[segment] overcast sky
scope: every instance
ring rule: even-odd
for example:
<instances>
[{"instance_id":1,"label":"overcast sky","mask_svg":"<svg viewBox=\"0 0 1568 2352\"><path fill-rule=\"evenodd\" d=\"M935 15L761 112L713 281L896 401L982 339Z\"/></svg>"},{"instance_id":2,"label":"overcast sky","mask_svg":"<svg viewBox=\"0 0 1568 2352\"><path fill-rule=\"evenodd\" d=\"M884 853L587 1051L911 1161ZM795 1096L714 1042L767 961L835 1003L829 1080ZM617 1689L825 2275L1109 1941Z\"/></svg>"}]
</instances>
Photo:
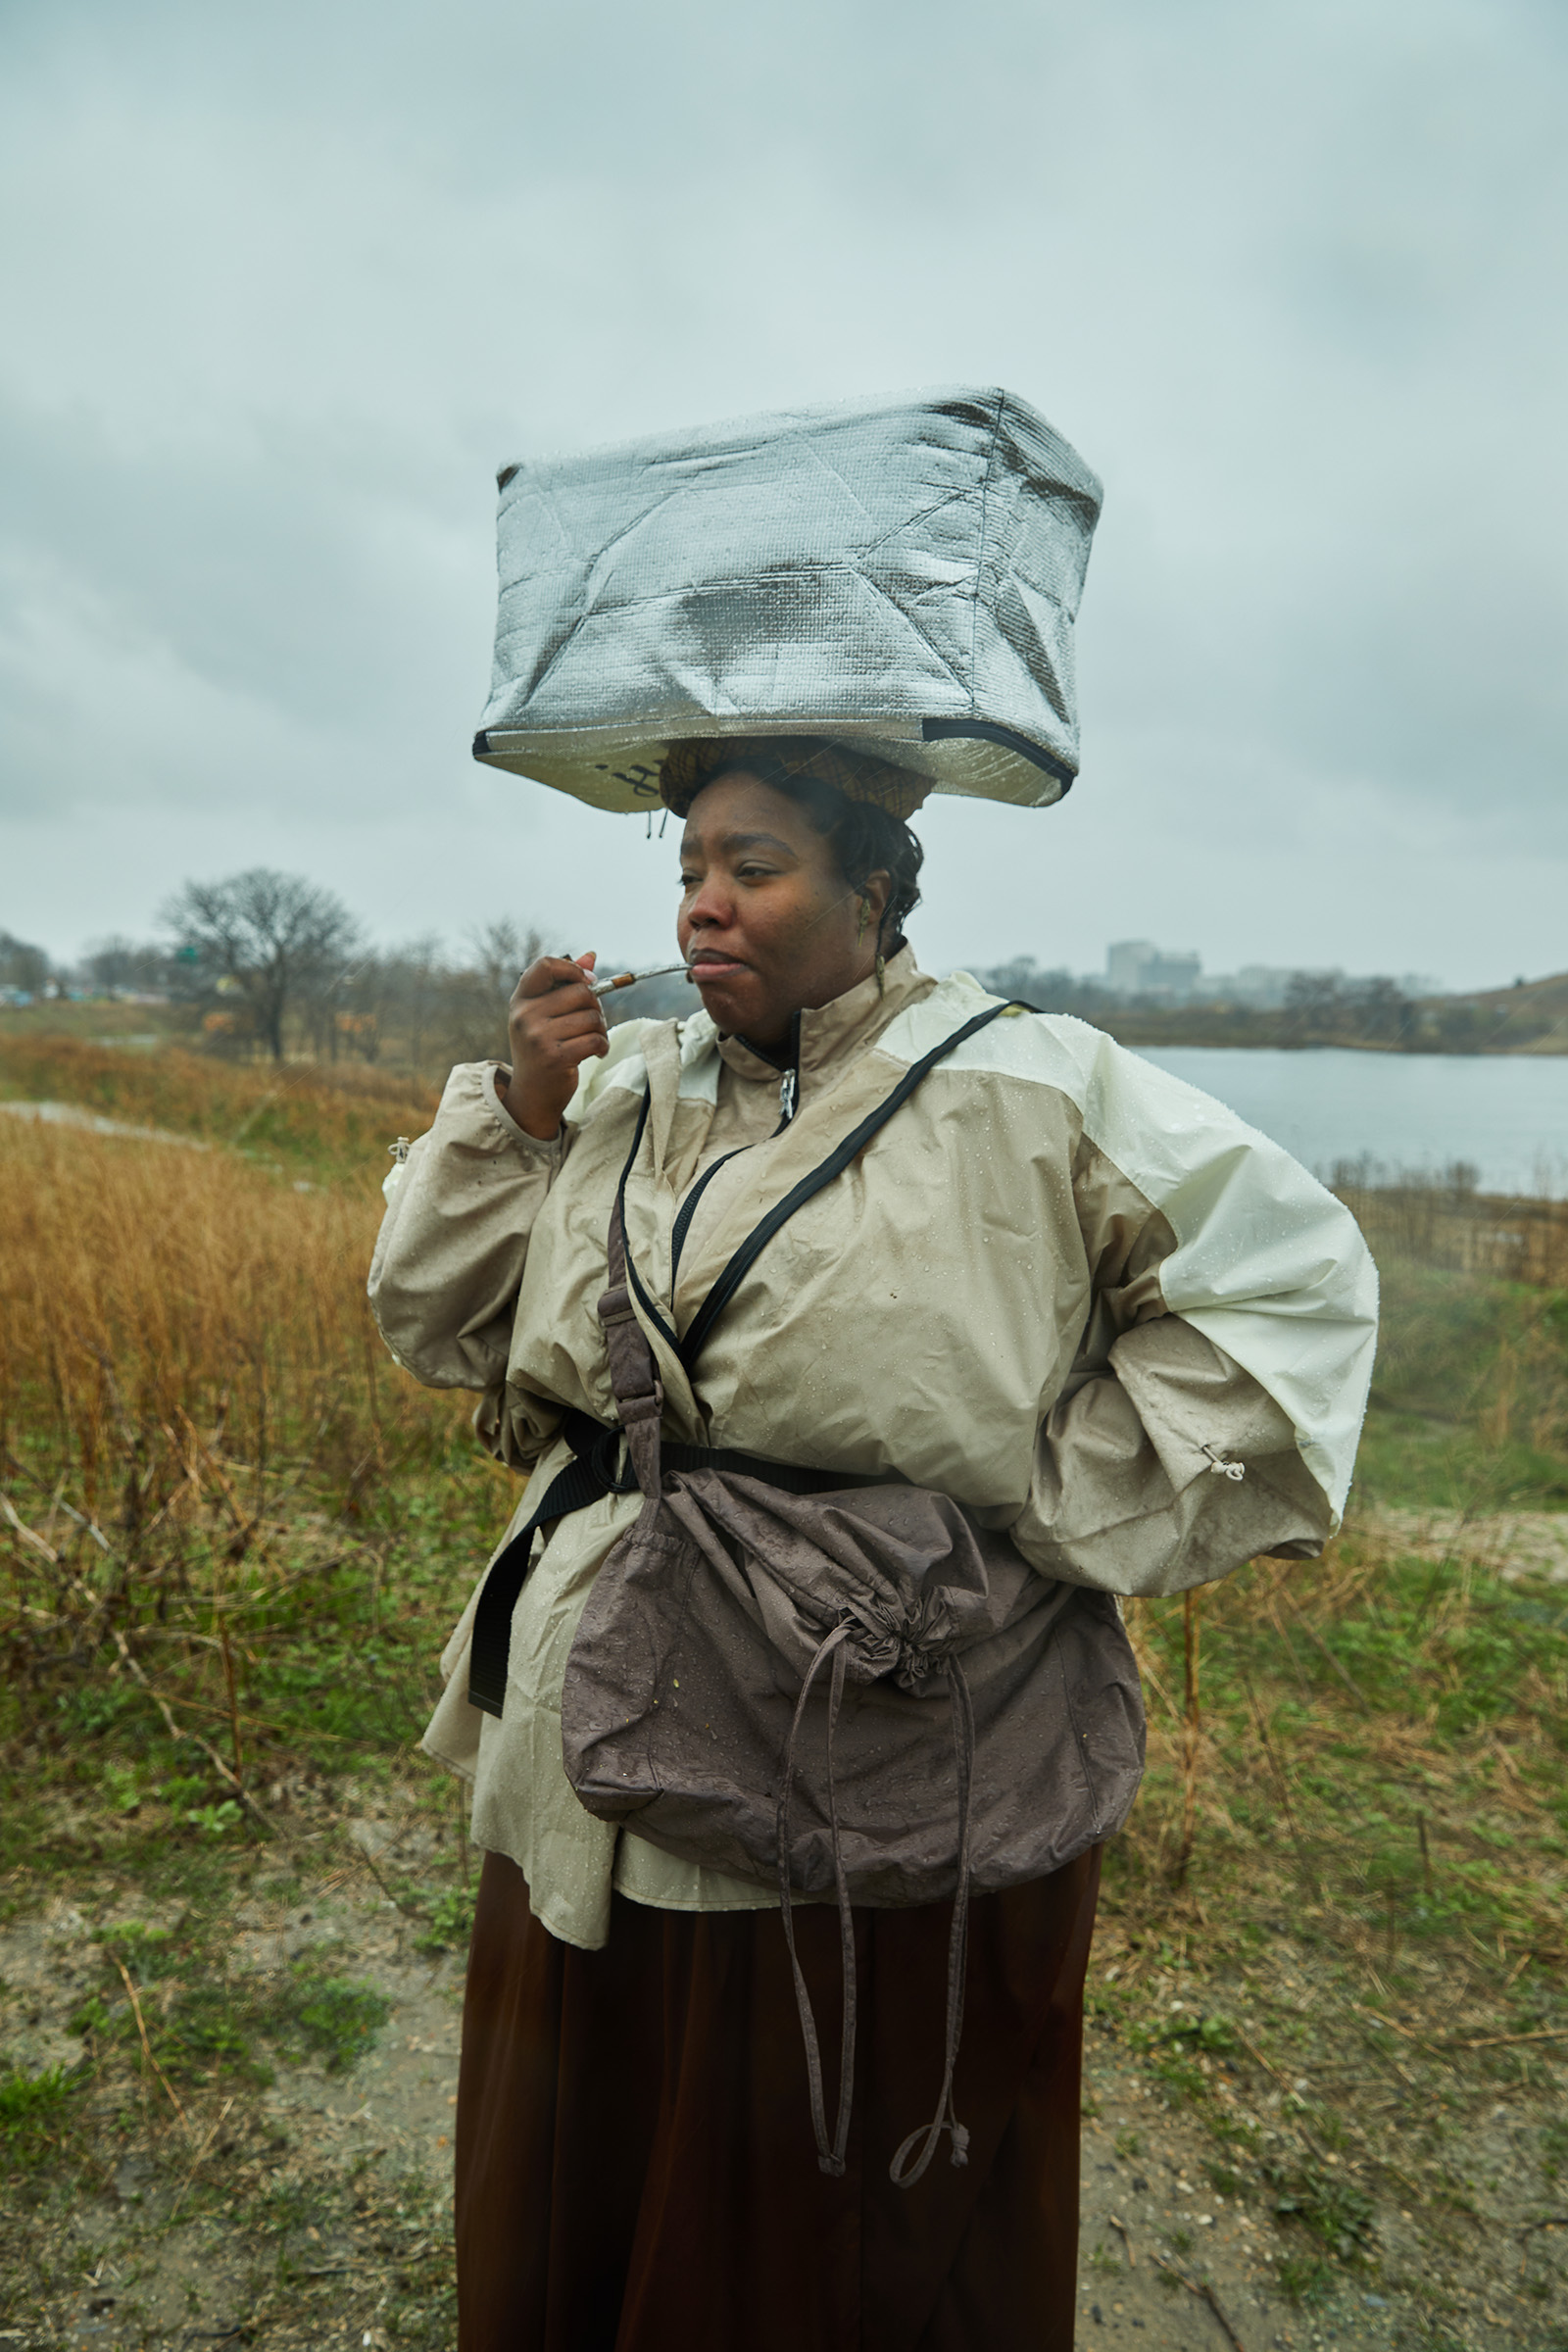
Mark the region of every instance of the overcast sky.
<instances>
[{"instance_id":1,"label":"overcast sky","mask_svg":"<svg viewBox=\"0 0 1568 2352\"><path fill-rule=\"evenodd\" d=\"M1107 497L1080 619L1083 776L1061 808L1029 812L938 801L922 816L929 889L912 936L935 968L1023 954L1091 970L1111 939L1146 935L1225 970L1245 961L1427 971L1467 986L1568 966L1567 484L1568 12L1555 0L581 0L547 11L518 0L7 1L0 13L0 205L8 250L0 355L0 925L67 956L95 934L147 931L175 882L268 862L330 883L384 940L516 914L562 944L655 957L670 939L675 843L469 761L494 627L494 469L504 461L772 406L946 382L1004 383L1042 409L1103 476Z\"/></svg>"}]
</instances>

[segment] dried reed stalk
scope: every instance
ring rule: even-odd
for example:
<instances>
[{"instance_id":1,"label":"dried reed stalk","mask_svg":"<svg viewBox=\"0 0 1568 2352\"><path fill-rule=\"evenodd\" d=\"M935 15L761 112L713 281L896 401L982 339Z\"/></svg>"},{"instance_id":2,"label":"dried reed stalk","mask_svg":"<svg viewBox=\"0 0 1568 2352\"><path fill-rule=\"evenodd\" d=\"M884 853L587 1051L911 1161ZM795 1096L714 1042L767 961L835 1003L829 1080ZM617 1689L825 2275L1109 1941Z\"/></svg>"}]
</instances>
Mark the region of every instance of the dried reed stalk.
<instances>
[{"instance_id":1,"label":"dried reed stalk","mask_svg":"<svg viewBox=\"0 0 1568 2352\"><path fill-rule=\"evenodd\" d=\"M139 2036L143 2059L155 2074L172 2105L181 2127L189 2133L188 2121L183 2107L152 2050L137 1991L122 1960L117 1955L112 1955L126 1989Z\"/></svg>"},{"instance_id":2,"label":"dried reed stalk","mask_svg":"<svg viewBox=\"0 0 1568 2352\"><path fill-rule=\"evenodd\" d=\"M1176 1886L1185 1885L1196 1844L1202 1732L1200 1690L1200 1604L1197 1592L1191 1588L1183 1594L1184 1705L1181 1734L1182 1811L1180 1838L1171 1875Z\"/></svg>"}]
</instances>

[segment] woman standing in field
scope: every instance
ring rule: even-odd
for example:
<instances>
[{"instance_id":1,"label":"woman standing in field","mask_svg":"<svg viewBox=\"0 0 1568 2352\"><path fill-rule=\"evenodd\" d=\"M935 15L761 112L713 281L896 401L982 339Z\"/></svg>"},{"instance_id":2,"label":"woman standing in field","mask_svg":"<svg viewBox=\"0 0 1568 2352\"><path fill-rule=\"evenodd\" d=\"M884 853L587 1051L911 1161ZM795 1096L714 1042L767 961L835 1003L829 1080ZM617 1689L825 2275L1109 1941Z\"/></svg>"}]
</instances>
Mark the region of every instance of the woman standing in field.
<instances>
[{"instance_id":1,"label":"woman standing in field","mask_svg":"<svg viewBox=\"0 0 1568 2352\"><path fill-rule=\"evenodd\" d=\"M1110 1613L1104 1594L1178 1592L1263 1551L1312 1555L1338 1521L1365 1395L1376 1298L1368 1258L1349 1216L1280 1150L1081 1022L998 1007L970 979L923 974L904 937L922 854L906 821L925 787L891 763L799 737L678 744L662 765L662 798L683 821L677 940L703 1003L688 1020L606 1026L584 957L541 960L521 977L511 1007L511 1063L461 1066L393 1185L369 1283L377 1320L398 1361L424 1383L479 1391L478 1432L497 1457L531 1476L512 1535L548 1507L503 1598L500 1688L468 1696L477 1595L445 1655L448 1686L424 1744L473 1782L473 1838L485 1849L468 1981L457 2134L457 2230L463 2352L1064 2352L1073 2343L1082 2000L1101 1847L972 1903L953 2157L901 2187L889 2167L941 2077L949 1905L854 1909L860 2056L838 2168L818 2165L777 1886L686 1858L584 1808L563 1767L563 1689L585 1602L643 1500L625 1481L600 1300L612 1281L607 1233L618 1198L635 1321L659 1370L665 1462L725 1457L817 1474L818 1487L902 1479L950 1498L1074 1609ZM831 2045L841 1998L840 1928L831 1905L803 1905L794 1916L802 1978ZM838 1151L897 1095L897 1106L855 1152Z\"/></svg>"}]
</instances>

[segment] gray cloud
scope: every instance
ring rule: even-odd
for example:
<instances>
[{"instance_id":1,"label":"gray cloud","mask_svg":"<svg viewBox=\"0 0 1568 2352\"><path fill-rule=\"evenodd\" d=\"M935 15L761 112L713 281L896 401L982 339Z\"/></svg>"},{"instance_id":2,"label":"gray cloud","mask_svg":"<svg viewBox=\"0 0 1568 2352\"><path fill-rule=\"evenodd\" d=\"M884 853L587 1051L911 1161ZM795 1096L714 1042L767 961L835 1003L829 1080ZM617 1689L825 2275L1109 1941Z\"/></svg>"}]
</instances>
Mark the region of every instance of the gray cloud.
<instances>
[{"instance_id":1,"label":"gray cloud","mask_svg":"<svg viewBox=\"0 0 1568 2352\"><path fill-rule=\"evenodd\" d=\"M1563 450L1564 19L1521 0L1365 7L1113 0L1095 12L1001 0L960 12L926 1L524 10L491 1L123 9L14 3L0 26L0 209L13 224L0 409L7 531L0 563L0 923L70 950L89 931L142 924L178 876L269 858L331 881L381 929L457 931L505 903L580 941L595 930L638 954L662 944L670 845L468 766L492 622L492 469L501 459L778 403L955 378L1006 381L1040 404L1104 474L1109 495L1082 620L1085 777L1060 812L930 810L931 882L918 939L936 962L1028 950L1088 964L1124 932L1199 945L1210 966L1262 957L1436 970L1464 983L1561 965L1565 887Z\"/></svg>"}]
</instances>

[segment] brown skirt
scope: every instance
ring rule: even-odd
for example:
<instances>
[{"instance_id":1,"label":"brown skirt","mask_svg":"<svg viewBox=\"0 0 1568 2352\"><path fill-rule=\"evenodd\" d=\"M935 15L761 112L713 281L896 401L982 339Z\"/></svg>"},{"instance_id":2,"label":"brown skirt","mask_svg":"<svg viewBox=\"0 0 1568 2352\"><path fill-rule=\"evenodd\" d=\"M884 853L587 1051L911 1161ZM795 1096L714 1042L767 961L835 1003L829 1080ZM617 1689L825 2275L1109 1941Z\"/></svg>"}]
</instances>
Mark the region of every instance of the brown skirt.
<instances>
[{"instance_id":1,"label":"brown skirt","mask_svg":"<svg viewBox=\"0 0 1568 2352\"><path fill-rule=\"evenodd\" d=\"M1101 1870L1098 1847L1046 1880L974 1901L956 2112L971 2134L967 2166L952 2167L947 2138L913 2188L893 2187L887 2171L897 2145L934 2112L941 2075L950 1906L856 1911L860 2022L848 2173L831 2180L816 2165L801 2034L783 1935L776 1913L666 1913L614 1897L608 1946L588 1953L559 1942L532 1917L521 1872L495 1852L485 1857L468 1973L457 2124L456 2215L461 2352L1071 2352L1076 2280L1082 1995ZM802 1961L815 2009L833 2109L840 2010L838 1922L829 1907L796 1912Z\"/></svg>"}]
</instances>

